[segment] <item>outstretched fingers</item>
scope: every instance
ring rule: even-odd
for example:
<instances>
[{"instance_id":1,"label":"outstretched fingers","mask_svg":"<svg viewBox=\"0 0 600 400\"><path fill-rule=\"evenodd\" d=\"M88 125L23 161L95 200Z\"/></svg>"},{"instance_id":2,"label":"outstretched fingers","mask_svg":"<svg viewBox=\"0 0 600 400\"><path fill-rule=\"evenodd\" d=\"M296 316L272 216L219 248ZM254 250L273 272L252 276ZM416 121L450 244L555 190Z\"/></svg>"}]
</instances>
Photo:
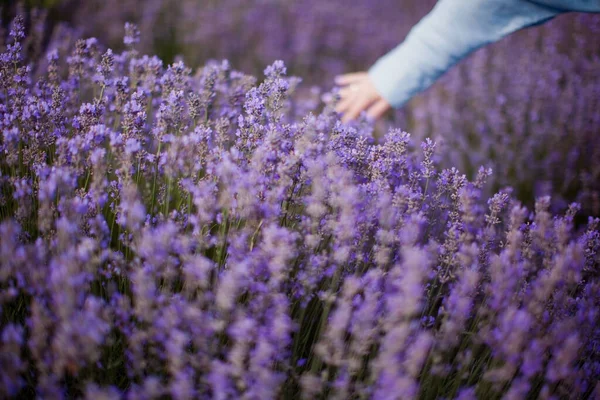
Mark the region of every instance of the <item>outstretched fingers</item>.
<instances>
[{"instance_id":1,"label":"outstretched fingers","mask_svg":"<svg viewBox=\"0 0 600 400\"><path fill-rule=\"evenodd\" d=\"M342 122L346 123L357 118L361 112L369 108L369 106L377 99L367 96L361 96L355 99L355 100L344 114L342 118Z\"/></svg>"},{"instance_id":2,"label":"outstretched fingers","mask_svg":"<svg viewBox=\"0 0 600 400\"><path fill-rule=\"evenodd\" d=\"M391 108L390 104L379 94L371 81L367 72L357 72L341 75L335 78L336 84L340 85L339 93L340 99L335 108L336 112L342 114L342 122L346 123L357 118L365 110L368 118L377 119L382 116L385 112Z\"/></svg>"}]
</instances>

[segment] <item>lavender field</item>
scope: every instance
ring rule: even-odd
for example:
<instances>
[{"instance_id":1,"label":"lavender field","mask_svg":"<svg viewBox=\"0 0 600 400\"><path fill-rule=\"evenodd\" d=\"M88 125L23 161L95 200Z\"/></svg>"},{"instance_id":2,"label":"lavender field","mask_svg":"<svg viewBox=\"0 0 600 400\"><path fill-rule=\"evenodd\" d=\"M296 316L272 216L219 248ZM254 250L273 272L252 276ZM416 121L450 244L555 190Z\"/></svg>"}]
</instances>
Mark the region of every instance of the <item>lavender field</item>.
<instances>
[{"instance_id":1,"label":"lavender field","mask_svg":"<svg viewBox=\"0 0 600 400\"><path fill-rule=\"evenodd\" d=\"M591 399L600 398L600 85L600 15L566 15L477 52L405 108L376 123L363 119L343 125L334 109L338 94L331 83L335 74L363 69L396 44L435 2L359 1L269 0L169 1L53 1L38 9L10 5L1 12L0 47L0 398L51 399Z\"/></svg>"}]
</instances>

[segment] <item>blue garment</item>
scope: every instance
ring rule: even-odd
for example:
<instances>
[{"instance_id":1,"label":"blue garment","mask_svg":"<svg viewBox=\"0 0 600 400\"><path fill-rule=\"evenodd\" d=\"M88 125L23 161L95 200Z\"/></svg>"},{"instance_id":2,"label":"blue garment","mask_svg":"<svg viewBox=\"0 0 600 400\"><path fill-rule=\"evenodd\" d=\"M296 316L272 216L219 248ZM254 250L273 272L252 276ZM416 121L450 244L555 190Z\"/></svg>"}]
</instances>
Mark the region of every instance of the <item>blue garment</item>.
<instances>
[{"instance_id":1,"label":"blue garment","mask_svg":"<svg viewBox=\"0 0 600 400\"><path fill-rule=\"evenodd\" d=\"M404 42L382 57L369 69L368 73L380 95L394 107L400 107L413 96L429 87L434 81L451 67L473 51L485 45L499 40L509 34L523 28L542 23L562 13L571 11L592 12L600 12L600 0L439 0L431 12L420 21L409 33Z\"/></svg>"}]
</instances>

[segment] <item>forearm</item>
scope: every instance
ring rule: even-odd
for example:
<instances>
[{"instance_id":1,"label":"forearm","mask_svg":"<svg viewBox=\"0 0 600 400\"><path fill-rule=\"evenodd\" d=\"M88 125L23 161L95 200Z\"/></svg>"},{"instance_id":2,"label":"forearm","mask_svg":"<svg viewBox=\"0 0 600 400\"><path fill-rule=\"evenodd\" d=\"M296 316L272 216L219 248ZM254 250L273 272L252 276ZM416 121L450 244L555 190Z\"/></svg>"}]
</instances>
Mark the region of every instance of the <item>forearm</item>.
<instances>
[{"instance_id":1,"label":"forearm","mask_svg":"<svg viewBox=\"0 0 600 400\"><path fill-rule=\"evenodd\" d=\"M413 96L429 87L434 81L452 66L472 52L482 46L496 41L509 34L522 28L542 22L562 12L557 9L543 6L523 0L440 0L431 12L413 28L403 43L381 58L370 68L369 75L380 94L394 107L400 107Z\"/></svg>"}]
</instances>

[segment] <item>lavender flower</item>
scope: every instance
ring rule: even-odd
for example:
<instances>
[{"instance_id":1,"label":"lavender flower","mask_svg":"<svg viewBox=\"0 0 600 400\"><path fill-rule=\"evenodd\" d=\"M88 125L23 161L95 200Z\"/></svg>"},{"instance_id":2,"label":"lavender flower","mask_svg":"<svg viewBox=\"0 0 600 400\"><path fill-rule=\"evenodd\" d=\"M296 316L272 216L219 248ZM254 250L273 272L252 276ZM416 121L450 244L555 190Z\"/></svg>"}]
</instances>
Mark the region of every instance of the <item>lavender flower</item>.
<instances>
[{"instance_id":1,"label":"lavender flower","mask_svg":"<svg viewBox=\"0 0 600 400\"><path fill-rule=\"evenodd\" d=\"M179 60L165 67L159 58L138 53L147 44L134 25L126 26L125 52L105 50L100 40L78 40L72 50L58 46L45 60L29 59L24 46L22 21L18 19L0 58L0 268L0 392L4 397L161 398L416 398L592 398L599 389L595 381L600 370L598 308L600 300L598 218L580 226L578 213L587 214L589 203L568 205L565 215L555 214L553 198L541 196L531 212L507 188L499 190L487 166L481 168L472 182L467 172L444 164L454 153L445 151L444 141L428 139L418 148L409 134L396 128L383 135L367 120L343 126L332 108L333 92L317 104L279 60L264 68L262 81L234 70L228 62L211 62L195 72ZM319 14L334 15L332 4L303 1L289 8L306 25L302 35L323 36L329 51L342 44L344 36L323 30L326 20L307 18L299 5L311 4ZM489 112L495 131L477 125L478 133L494 135L519 127L535 118L512 111L501 90L495 99L502 112ZM237 3L250 22L264 10L265 26L284 26L284 9ZM286 42L283 36L257 42L257 58ZM425 103L436 107L454 130L458 121L430 97ZM455 77L444 83L453 91L474 89ZM294 50L310 54L311 40L289 41ZM151 1L143 9L150 14L169 4ZM202 9L202 18L223 6L215 3ZM537 104L528 111L539 115L550 112ZM487 59L477 55L475 64L484 69ZM230 12L226 26L240 21ZM500 77L492 75L490 84L500 87ZM548 154L542 163L555 161L557 154ZM514 116L509 124L503 117L505 111ZM531 129L540 135L542 122Z\"/></svg>"}]
</instances>

